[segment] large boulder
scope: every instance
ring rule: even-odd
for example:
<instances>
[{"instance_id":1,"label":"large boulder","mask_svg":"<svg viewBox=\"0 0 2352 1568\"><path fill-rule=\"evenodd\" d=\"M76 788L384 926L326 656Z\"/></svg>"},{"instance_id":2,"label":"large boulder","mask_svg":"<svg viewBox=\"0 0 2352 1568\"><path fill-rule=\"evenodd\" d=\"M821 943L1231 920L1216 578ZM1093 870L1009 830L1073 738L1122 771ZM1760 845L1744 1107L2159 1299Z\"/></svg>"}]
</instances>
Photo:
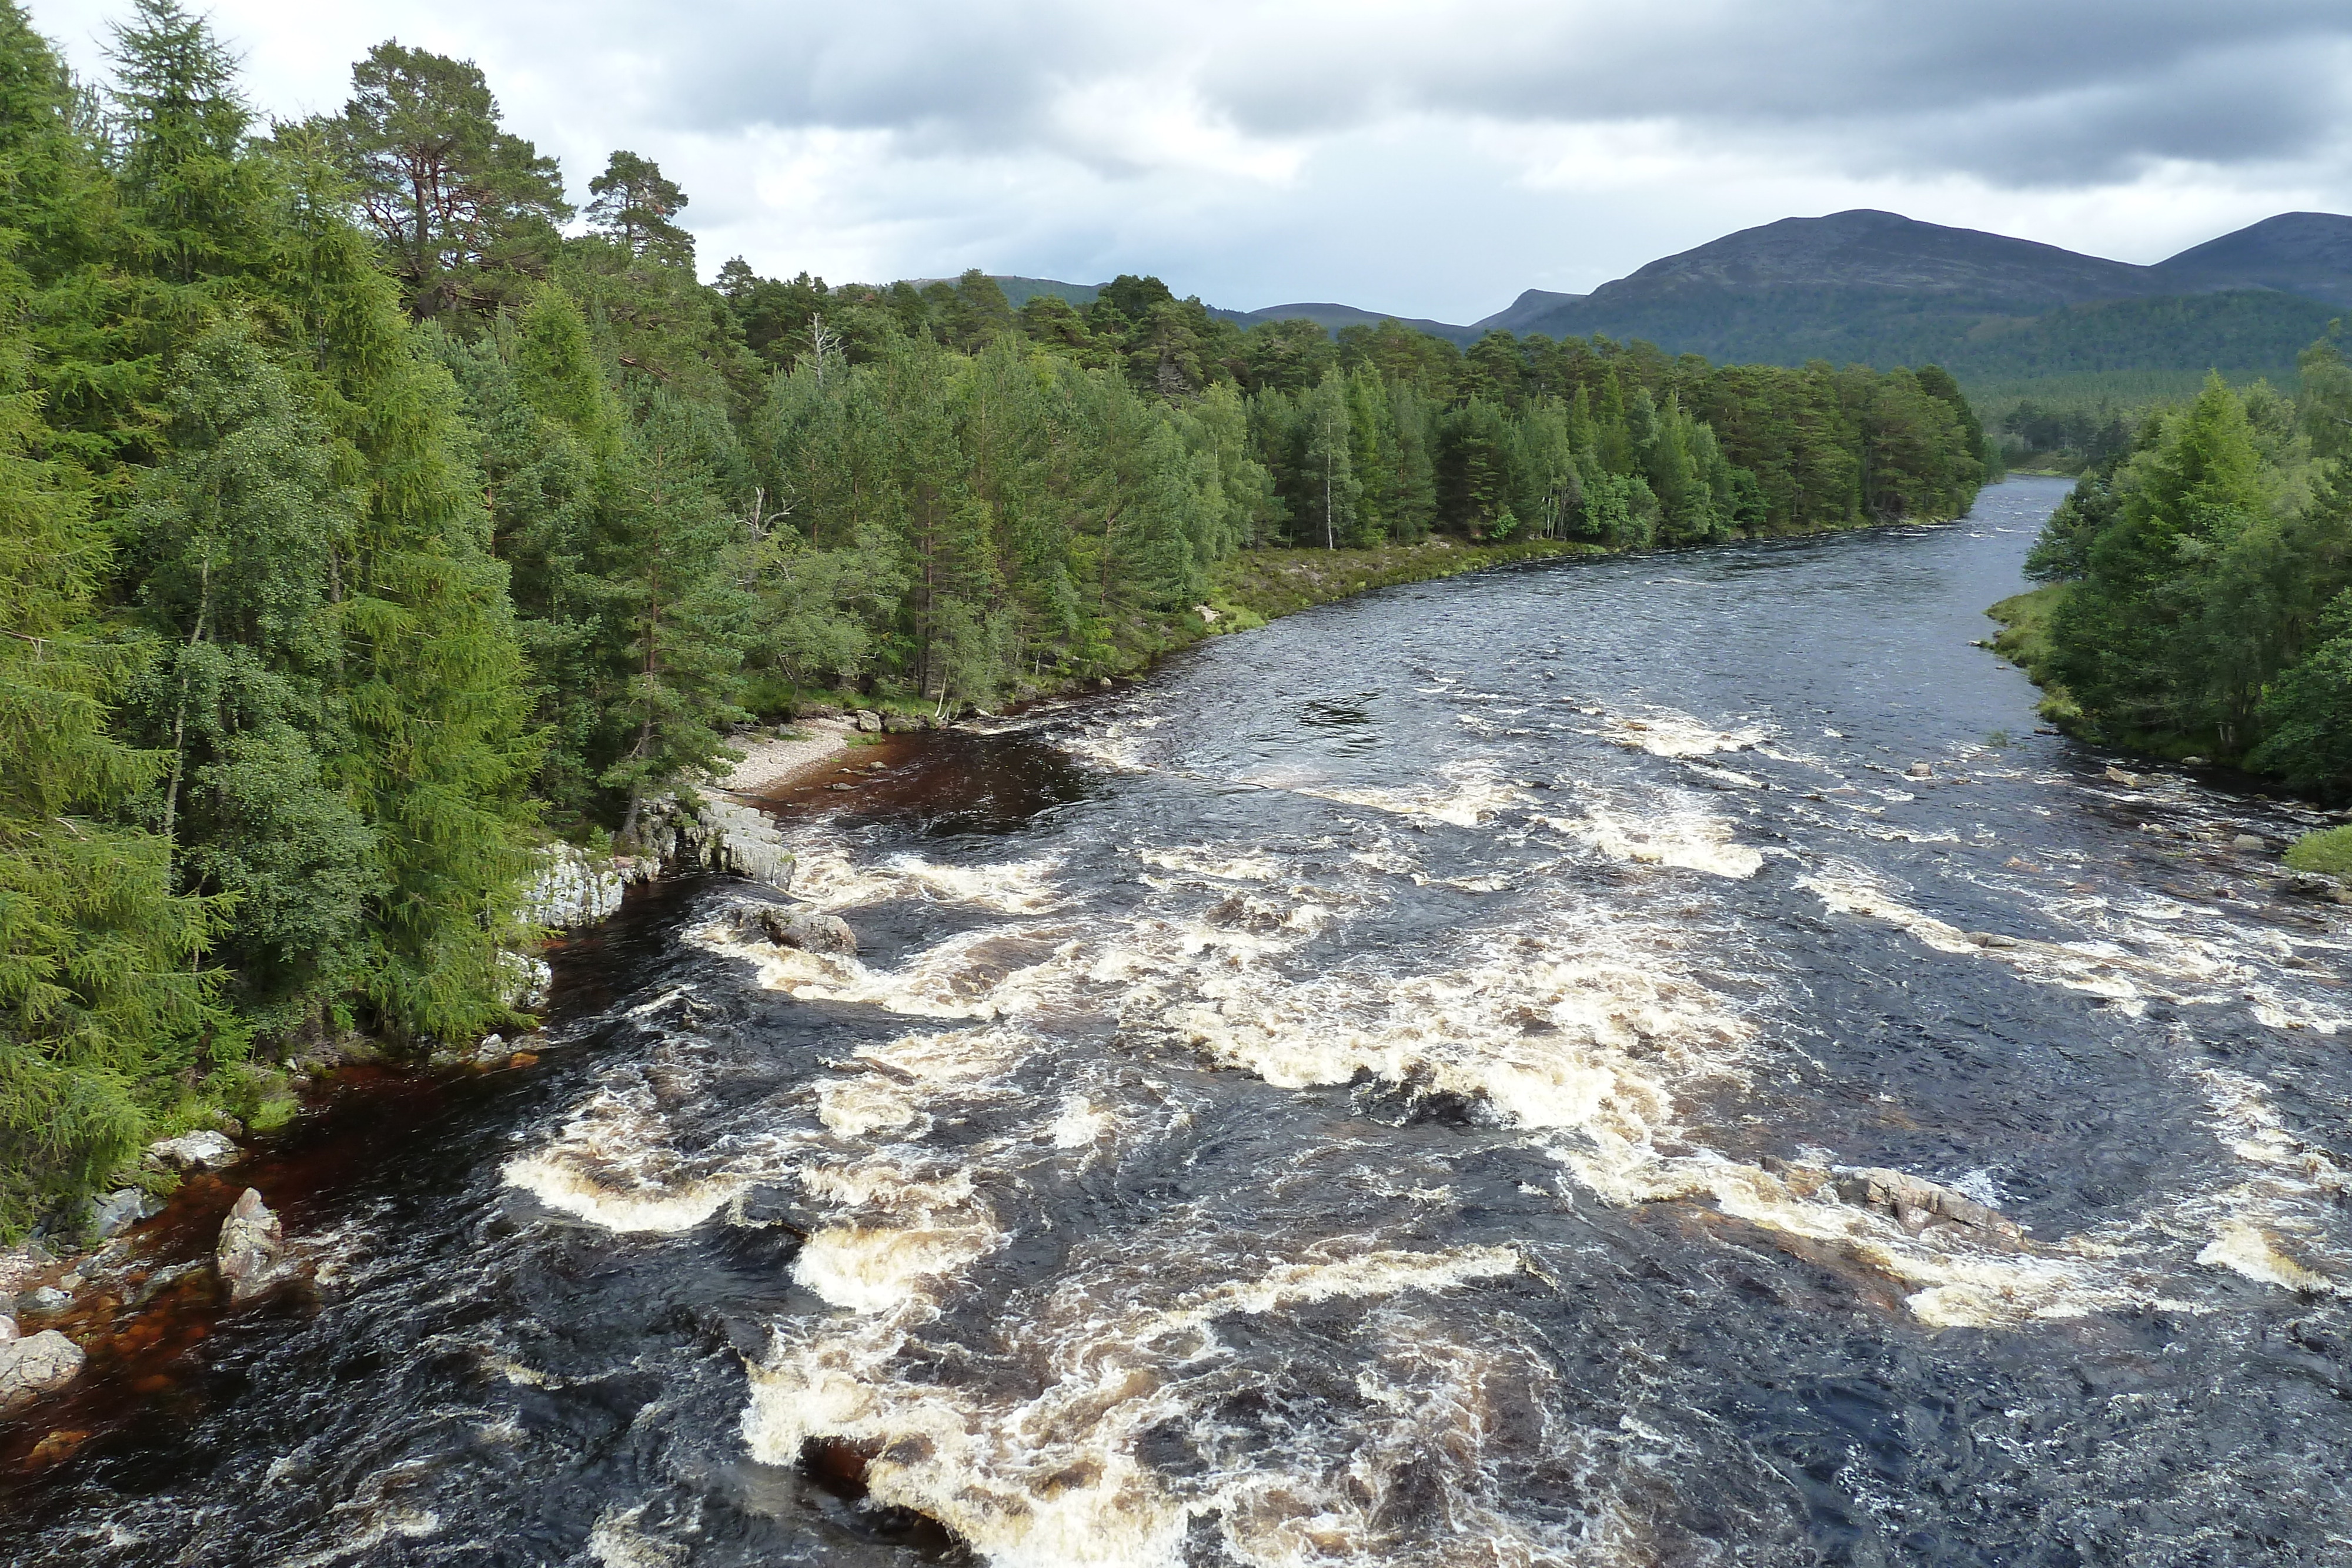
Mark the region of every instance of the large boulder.
<instances>
[{"instance_id":1,"label":"large boulder","mask_svg":"<svg viewBox=\"0 0 2352 1568\"><path fill-rule=\"evenodd\" d=\"M735 875L784 891L791 887L795 862L774 819L758 809L708 796L692 813L680 813L672 823L669 857L683 866L699 866L726 874Z\"/></svg>"},{"instance_id":2,"label":"large boulder","mask_svg":"<svg viewBox=\"0 0 2352 1568\"><path fill-rule=\"evenodd\" d=\"M165 1168L182 1171L213 1171L224 1168L240 1157L237 1146L221 1132L202 1129L150 1145L146 1152L149 1162Z\"/></svg>"},{"instance_id":3,"label":"large boulder","mask_svg":"<svg viewBox=\"0 0 2352 1568\"><path fill-rule=\"evenodd\" d=\"M1937 1184L1895 1170L1875 1167L1846 1168L1837 1172L1836 1191L1844 1201L1889 1214L1915 1235L1939 1219L1977 1232L1985 1238L2014 1241L2021 1236L2019 1226L1997 1211Z\"/></svg>"},{"instance_id":4,"label":"large boulder","mask_svg":"<svg viewBox=\"0 0 2352 1568\"><path fill-rule=\"evenodd\" d=\"M863 733L880 733L884 728L882 715L872 708L856 711L853 719L856 728Z\"/></svg>"},{"instance_id":5,"label":"large boulder","mask_svg":"<svg viewBox=\"0 0 2352 1568\"><path fill-rule=\"evenodd\" d=\"M627 857L609 860L593 859L574 845L558 843L543 848L534 877L525 895L523 915L533 924L553 929L566 929L600 922L618 910L629 883L645 876L639 862Z\"/></svg>"},{"instance_id":6,"label":"large boulder","mask_svg":"<svg viewBox=\"0 0 2352 1568\"><path fill-rule=\"evenodd\" d=\"M215 1254L220 1278L230 1286L232 1302L242 1302L268 1289L286 1274L283 1227L278 1216L267 1207L257 1190L249 1187L241 1194L223 1225Z\"/></svg>"},{"instance_id":7,"label":"large boulder","mask_svg":"<svg viewBox=\"0 0 2352 1568\"><path fill-rule=\"evenodd\" d=\"M764 940L780 946L817 953L855 956L858 946L852 927L837 916L800 908L762 904L745 904L736 906L731 922L738 934L754 940Z\"/></svg>"},{"instance_id":8,"label":"large boulder","mask_svg":"<svg viewBox=\"0 0 2352 1568\"><path fill-rule=\"evenodd\" d=\"M86 1360L83 1351L58 1331L49 1330L24 1338L0 1342L0 1415L7 1414L71 1383L81 1372Z\"/></svg>"}]
</instances>

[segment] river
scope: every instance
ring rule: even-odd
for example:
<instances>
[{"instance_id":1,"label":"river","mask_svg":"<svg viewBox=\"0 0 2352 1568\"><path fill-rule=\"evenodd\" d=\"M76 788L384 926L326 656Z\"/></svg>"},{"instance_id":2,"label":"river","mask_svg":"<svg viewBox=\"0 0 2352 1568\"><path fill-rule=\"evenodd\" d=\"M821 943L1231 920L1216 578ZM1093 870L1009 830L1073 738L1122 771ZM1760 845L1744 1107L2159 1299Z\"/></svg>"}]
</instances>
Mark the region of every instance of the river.
<instances>
[{"instance_id":1,"label":"river","mask_svg":"<svg viewBox=\"0 0 2352 1568\"><path fill-rule=\"evenodd\" d=\"M10 1562L46 1564L2260 1564L2352 1562L2352 1144L2343 910L2287 898L2247 831L2277 844L2317 819L2308 809L2161 768L2122 785L2095 750L2037 729L2031 686L1974 643L2063 485L2024 478L1990 488L1961 524L1509 570L1370 594L1190 650L1132 687L929 740L824 810L792 810L801 894L851 923L855 961L748 944L725 918L741 886L670 884L560 955L562 1001L538 1065L331 1110L253 1176L326 1267L317 1295L216 1320L142 1405L0 1495ZM1902 1171L1969 1202L1871 1207L1858 1169Z\"/></svg>"}]
</instances>

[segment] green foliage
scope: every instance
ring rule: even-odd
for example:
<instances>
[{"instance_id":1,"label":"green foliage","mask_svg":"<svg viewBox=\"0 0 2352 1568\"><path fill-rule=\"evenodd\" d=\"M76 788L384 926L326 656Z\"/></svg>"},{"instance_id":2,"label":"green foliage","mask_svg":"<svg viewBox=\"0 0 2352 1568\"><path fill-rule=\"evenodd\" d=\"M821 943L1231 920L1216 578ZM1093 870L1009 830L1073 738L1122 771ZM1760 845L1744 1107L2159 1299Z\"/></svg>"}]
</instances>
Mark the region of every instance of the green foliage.
<instances>
[{"instance_id":1,"label":"green foliage","mask_svg":"<svg viewBox=\"0 0 2352 1568\"><path fill-rule=\"evenodd\" d=\"M341 114L322 125L355 186L363 213L384 244L387 258L402 280L410 308L419 318L489 307L518 297L514 276L543 271L560 242L556 226L572 215L554 161L501 126L499 107L478 66L387 40L352 68L352 96Z\"/></svg>"},{"instance_id":2,"label":"green foliage","mask_svg":"<svg viewBox=\"0 0 2352 1568\"><path fill-rule=\"evenodd\" d=\"M593 228L625 245L635 255L689 267L693 265L693 237L673 221L688 202L681 188L665 177L656 162L627 151L615 151L610 157L606 170L589 183L593 200L586 213Z\"/></svg>"},{"instance_id":3,"label":"green foliage","mask_svg":"<svg viewBox=\"0 0 2352 1568\"><path fill-rule=\"evenodd\" d=\"M2283 857L2284 863L2292 869L2352 878L2352 826L2343 826L2305 835L2285 852Z\"/></svg>"},{"instance_id":4,"label":"green foliage","mask_svg":"<svg viewBox=\"0 0 2352 1568\"><path fill-rule=\"evenodd\" d=\"M2030 574L2068 587L2045 632L2047 655L2038 674L2065 688L2084 725L2116 737L2232 757L2305 788L2334 791L2352 783L2352 484L2340 446L2333 446L2334 408L2344 393L2333 349L2324 345L2305 355L2306 392L2293 402L2260 384L2240 392L2214 375L2189 406L2146 421L2130 447L2089 472L2052 517L2028 562Z\"/></svg>"},{"instance_id":5,"label":"green foliage","mask_svg":"<svg viewBox=\"0 0 2352 1568\"><path fill-rule=\"evenodd\" d=\"M20 1232L42 1205L87 1190L133 1151L158 1101L171 1097L176 1074L201 1062L235 1061L243 1042L211 1002L216 977L199 966L215 918L206 902L173 892L169 841L115 815L157 778L163 759L109 736L107 700L120 685L130 651L100 642L92 622L92 590L110 567L104 538L61 472L27 453L41 434L36 397L20 392L0 400L0 1237Z\"/></svg>"}]
</instances>

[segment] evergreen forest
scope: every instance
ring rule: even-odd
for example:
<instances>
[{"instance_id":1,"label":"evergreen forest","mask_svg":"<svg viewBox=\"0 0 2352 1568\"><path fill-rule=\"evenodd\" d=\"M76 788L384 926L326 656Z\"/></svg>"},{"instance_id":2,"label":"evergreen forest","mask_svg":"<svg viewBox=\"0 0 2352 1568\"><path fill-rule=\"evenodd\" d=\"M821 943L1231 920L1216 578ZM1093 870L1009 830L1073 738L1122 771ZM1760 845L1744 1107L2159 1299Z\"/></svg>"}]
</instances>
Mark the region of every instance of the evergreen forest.
<instances>
[{"instance_id":1,"label":"evergreen forest","mask_svg":"<svg viewBox=\"0 0 2352 1568\"><path fill-rule=\"evenodd\" d=\"M2122 445L2094 465L2052 517L2028 561L2028 575L2049 585L2000 609L2013 625L2006 642L2052 693L2045 711L2090 734L2166 754L2231 761L2326 795L2352 791L2352 371L2333 341L2323 339L2301 356L2301 392L2292 399L2262 383L2237 391L2214 375L2191 403L2145 417Z\"/></svg>"},{"instance_id":2,"label":"evergreen forest","mask_svg":"<svg viewBox=\"0 0 2352 1568\"><path fill-rule=\"evenodd\" d=\"M1247 550L1539 540L1630 549L1960 514L1984 477L1985 433L1943 371L1715 365L1636 343L1491 334L1467 349L1400 327L1236 326L1149 277L1119 277L1083 309L1050 294L1013 306L986 277L872 287L761 276L739 257L701 277L682 192L650 158L616 150L575 207L562 170L511 125L476 66L387 41L354 66L343 109L295 123L259 118L221 40L175 0L140 0L114 33L109 81L77 81L16 0L0 0L0 1224L11 1237L117 1174L143 1140L194 1124L269 1125L290 1109L276 1064L305 1040L356 1030L408 1051L514 1025L519 959L535 945L523 893L543 844L632 845L650 806L722 765L738 727L827 694L951 714L1129 670L1203 632L1220 567ZM2212 393L2179 429L2228 446L2227 472L2147 527L2215 539L2234 506L2281 538L2347 504L2291 409ZM2156 701L2164 716L2227 715L2240 736L2294 734L2299 696L2246 709L2252 670ZM2285 613L2273 663L2342 684L2352 643L2343 607ZM2172 474L2172 434L2100 481L2132 518L2137 474Z\"/></svg>"}]
</instances>

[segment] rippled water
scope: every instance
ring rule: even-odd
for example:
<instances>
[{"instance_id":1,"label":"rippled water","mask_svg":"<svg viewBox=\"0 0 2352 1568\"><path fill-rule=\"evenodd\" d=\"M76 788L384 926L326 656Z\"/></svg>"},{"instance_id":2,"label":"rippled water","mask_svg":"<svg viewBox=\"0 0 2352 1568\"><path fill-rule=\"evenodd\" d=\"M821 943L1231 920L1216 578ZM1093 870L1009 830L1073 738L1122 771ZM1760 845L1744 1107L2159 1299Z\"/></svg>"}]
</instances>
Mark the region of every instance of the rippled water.
<instances>
[{"instance_id":1,"label":"rippled water","mask_svg":"<svg viewBox=\"0 0 2352 1568\"><path fill-rule=\"evenodd\" d=\"M2063 484L1999 486L1960 526L1514 570L1370 595L1193 650L1131 690L929 744L828 817L794 817L803 893L858 930L857 960L782 952L732 937L719 883L667 889L565 957L570 1012L539 1068L346 1111L287 1156L288 1217L334 1260L321 1301L222 1320L146 1415L111 1427L0 1504L15 1561L51 1563L880 1563L970 1555L992 1564L2318 1563L2352 1558L2352 1279L2343 913L2282 896L2273 858L2229 847L2243 831L2281 841L2312 813L2158 770L2135 789L2106 779L2107 758L2034 729L2031 687L1972 643ZM1840 1172L1892 1167L2002 1210L2022 1237L1846 1202Z\"/></svg>"}]
</instances>

